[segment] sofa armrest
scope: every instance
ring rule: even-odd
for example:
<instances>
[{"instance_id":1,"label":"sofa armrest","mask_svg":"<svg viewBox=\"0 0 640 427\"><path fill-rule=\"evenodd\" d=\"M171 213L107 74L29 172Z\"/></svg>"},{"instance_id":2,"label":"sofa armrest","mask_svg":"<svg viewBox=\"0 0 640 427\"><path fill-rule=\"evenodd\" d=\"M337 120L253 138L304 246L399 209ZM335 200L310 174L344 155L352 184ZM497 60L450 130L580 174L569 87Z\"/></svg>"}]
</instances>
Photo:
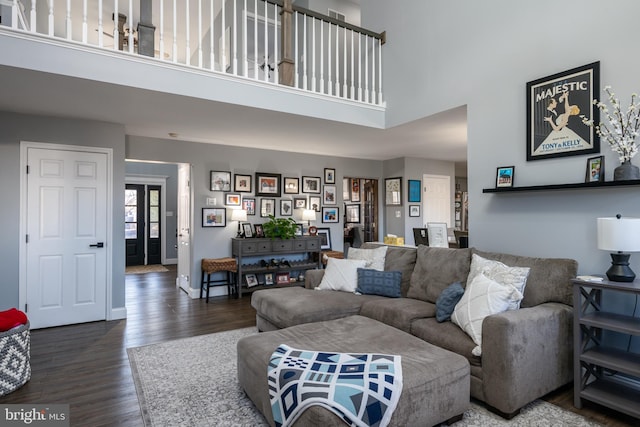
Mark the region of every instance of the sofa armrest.
<instances>
[{"instance_id":1,"label":"sofa armrest","mask_svg":"<svg viewBox=\"0 0 640 427\"><path fill-rule=\"evenodd\" d=\"M305 271L305 280L304 284L305 288L309 289L313 289L317 287L320 283L325 272L325 270L319 269L313 269Z\"/></svg>"},{"instance_id":2,"label":"sofa armrest","mask_svg":"<svg viewBox=\"0 0 640 427\"><path fill-rule=\"evenodd\" d=\"M538 306L505 312L485 318L482 327L482 365L483 391L486 403L507 414L513 413L526 404L573 380L572 360L573 354L573 314L572 307L559 303L545 303Z\"/></svg>"}]
</instances>

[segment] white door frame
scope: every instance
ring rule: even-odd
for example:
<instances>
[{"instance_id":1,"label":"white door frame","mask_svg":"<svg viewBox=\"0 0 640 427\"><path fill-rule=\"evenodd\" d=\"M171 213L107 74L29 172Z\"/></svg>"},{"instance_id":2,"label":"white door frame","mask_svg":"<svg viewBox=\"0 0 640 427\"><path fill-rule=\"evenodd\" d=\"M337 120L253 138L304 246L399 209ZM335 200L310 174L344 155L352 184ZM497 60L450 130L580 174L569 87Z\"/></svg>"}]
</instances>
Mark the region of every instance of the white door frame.
<instances>
[{"instance_id":1,"label":"white door frame","mask_svg":"<svg viewBox=\"0 0 640 427\"><path fill-rule=\"evenodd\" d=\"M161 207L160 218L162 219L161 240L161 256L162 264L166 265L168 262L166 255L166 222L166 182L169 176L153 175L146 175L128 174L125 178L125 184L132 184L145 185L145 194L147 185L156 185L161 187ZM147 216L148 201L145 197L145 239L144 243L145 249L145 266L147 263L147 255L148 251L147 244L147 229L149 222ZM177 259L172 259L173 263L177 263Z\"/></svg>"},{"instance_id":2,"label":"white door frame","mask_svg":"<svg viewBox=\"0 0 640 427\"><path fill-rule=\"evenodd\" d=\"M25 141L20 141L20 219L19 266L19 306L24 311L27 300L27 285L26 281L27 271L27 245L26 241L27 229L27 173L26 175L28 148L35 148L47 150L85 152L106 154L107 159L106 226L107 232L106 275L106 320L110 320L122 318L121 314L122 308L118 308L115 312L112 306L112 268L112 263L114 246L113 241L113 150L109 148L94 147Z\"/></svg>"}]
</instances>

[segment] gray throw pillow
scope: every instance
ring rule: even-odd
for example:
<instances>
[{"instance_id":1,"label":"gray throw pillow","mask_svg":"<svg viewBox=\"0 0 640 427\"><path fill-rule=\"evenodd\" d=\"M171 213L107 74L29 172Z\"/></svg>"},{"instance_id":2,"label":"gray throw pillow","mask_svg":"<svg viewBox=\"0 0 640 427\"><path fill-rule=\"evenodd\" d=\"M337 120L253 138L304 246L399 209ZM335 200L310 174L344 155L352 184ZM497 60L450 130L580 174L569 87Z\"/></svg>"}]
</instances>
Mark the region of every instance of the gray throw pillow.
<instances>
[{"instance_id":1,"label":"gray throw pillow","mask_svg":"<svg viewBox=\"0 0 640 427\"><path fill-rule=\"evenodd\" d=\"M450 319L455 307L462 297L464 293L464 289L460 282L455 282L444 289L438 297L435 304L436 306L436 320L439 322L443 322Z\"/></svg>"}]
</instances>

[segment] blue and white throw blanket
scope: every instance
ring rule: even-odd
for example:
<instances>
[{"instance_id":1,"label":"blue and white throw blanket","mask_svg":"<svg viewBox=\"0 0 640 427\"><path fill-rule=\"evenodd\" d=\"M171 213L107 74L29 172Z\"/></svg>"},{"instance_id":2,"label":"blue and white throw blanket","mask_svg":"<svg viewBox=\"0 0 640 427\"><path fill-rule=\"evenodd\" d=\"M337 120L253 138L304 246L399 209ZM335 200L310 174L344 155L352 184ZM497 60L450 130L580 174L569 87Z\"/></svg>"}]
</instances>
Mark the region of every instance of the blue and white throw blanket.
<instances>
[{"instance_id":1,"label":"blue and white throw blanket","mask_svg":"<svg viewBox=\"0 0 640 427\"><path fill-rule=\"evenodd\" d=\"M268 382L271 408L276 426L290 426L310 405L320 405L330 410L343 419L348 425L361 427L370 426L383 427L387 426L396 407L402 391L403 382L400 356L379 354L354 354L310 351L294 349L283 344L272 354L268 368Z\"/></svg>"}]
</instances>

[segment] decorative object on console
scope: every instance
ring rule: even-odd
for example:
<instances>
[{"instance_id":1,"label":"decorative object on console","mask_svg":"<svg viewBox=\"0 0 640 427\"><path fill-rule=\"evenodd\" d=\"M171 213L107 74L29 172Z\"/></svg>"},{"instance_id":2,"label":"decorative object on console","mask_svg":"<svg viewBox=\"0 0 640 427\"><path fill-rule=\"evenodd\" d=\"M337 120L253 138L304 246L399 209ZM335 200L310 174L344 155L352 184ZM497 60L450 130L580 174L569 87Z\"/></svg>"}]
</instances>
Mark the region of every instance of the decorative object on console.
<instances>
[{"instance_id":1,"label":"decorative object on console","mask_svg":"<svg viewBox=\"0 0 640 427\"><path fill-rule=\"evenodd\" d=\"M526 145L527 161L538 160L558 157L600 153L600 140L599 135L581 124L580 114L588 116L588 120L599 122L599 111L593 103L599 91L599 61L526 83L527 134Z\"/></svg>"},{"instance_id":2,"label":"decorative object on console","mask_svg":"<svg viewBox=\"0 0 640 427\"><path fill-rule=\"evenodd\" d=\"M586 171L585 182L604 182L604 176L605 172L604 165L604 156L595 156L597 157L587 158L587 164Z\"/></svg>"},{"instance_id":3,"label":"decorative object on console","mask_svg":"<svg viewBox=\"0 0 640 427\"><path fill-rule=\"evenodd\" d=\"M309 235L312 236L316 236L318 232L318 230L316 226L310 226L308 230Z\"/></svg>"},{"instance_id":4,"label":"decorative object on console","mask_svg":"<svg viewBox=\"0 0 640 427\"><path fill-rule=\"evenodd\" d=\"M247 222L242 224L244 236L245 238L249 238L253 237L253 233L251 224Z\"/></svg>"},{"instance_id":5,"label":"decorative object on console","mask_svg":"<svg viewBox=\"0 0 640 427\"><path fill-rule=\"evenodd\" d=\"M251 287L259 285L258 284L258 280L256 274L250 273L252 274L247 274L246 273L245 278L247 285L247 287Z\"/></svg>"},{"instance_id":6,"label":"decorative object on console","mask_svg":"<svg viewBox=\"0 0 640 427\"><path fill-rule=\"evenodd\" d=\"M612 259L611 266L606 273L609 280L619 282L632 282L635 278L635 274L629 266L630 252L640 252L640 218L623 218L619 213L614 217L597 219L597 247L601 250L616 251L610 254Z\"/></svg>"},{"instance_id":7,"label":"decorative object on console","mask_svg":"<svg viewBox=\"0 0 640 427\"><path fill-rule=\"evenodd\" d=\"M316 220L316 211L312 209L305 209L302 214L302 218L300 218L304 221L307 221L307 224L310 228L310 222Z\"/></svg>"},{"instance_id":8,"label":"decorative object on console","mask_svg":"<svg viewBox=\"0 0 640 427\"><path fill-rule=\"evenodd\" d=\"M496 187L513 187L514 175L514 166L510 166L508 167L498 167L496 175Z\"/></svg>"},{"instance_id":9,"label":"decorative object on console","mask_svg":"<svg viewBox=\"0 0 640 427\"><path fill-rule=\"evenodd\" d=\"M290 282L290 273L288 272L280 272L276 274L276 284L289 284Z\"/></svg>"},{"instance_id":10,"label":"decorative object on console","mask_svg":"<svg viewBox=\"0 0 640 427\"><path fill-rule=\"evenodd\" d=\"M265 238L263 226L262 224L256 224L254 225L255 233L255 237L258 238Z\"/></svg>"},{"instance_id":11,"label":"decorative object on console","mask_svg":"<svg viewBox=\"0 0 640 427\"><path fill-rule=\"evenodd\" d=\"M619 101L615 96L609 85L604 88L613 111L611 113L605 102L594 100L594 103L602 114L606 117L607 123L601 122L597 123L598 119L591 119L581 114L582 122L589 127L593 128L598 136L606 141L611 149L618 154L621 165L614 169L614 180L631 180L640 179L640 168L631 164L631 159L638 153L638 145L635 140L640 131L640 98L636 93L632 94L628 110L623 112Z\"/></svg>"},{"instance_id":12,"label":"decorative object on console","mask_svg":"<svg viewBox=\"0 0 640 427\"><path fill-rule=\"evenodd\" d=\"M232 209L231 220L234 221L238 221L238 227L237 238L245 237L243 232L241 228L241 222L246 221L247 221L247 213L245 210L239 209L234 209L233 211Z\"/></svg>"},{"instance_id":13,"label":"decorative object on console","mask_svg":"<svg viewBox=\"0 0 640 427\"><path fill-rule=\"evenodd\" d=\"M288 239L295 237L296 232L298 228L297 223L291 218L276 218L272 215L269 215L270 220L262 225L264 231L265 237L271 238L275 238Z\"/></svg>"}]
</instances>

